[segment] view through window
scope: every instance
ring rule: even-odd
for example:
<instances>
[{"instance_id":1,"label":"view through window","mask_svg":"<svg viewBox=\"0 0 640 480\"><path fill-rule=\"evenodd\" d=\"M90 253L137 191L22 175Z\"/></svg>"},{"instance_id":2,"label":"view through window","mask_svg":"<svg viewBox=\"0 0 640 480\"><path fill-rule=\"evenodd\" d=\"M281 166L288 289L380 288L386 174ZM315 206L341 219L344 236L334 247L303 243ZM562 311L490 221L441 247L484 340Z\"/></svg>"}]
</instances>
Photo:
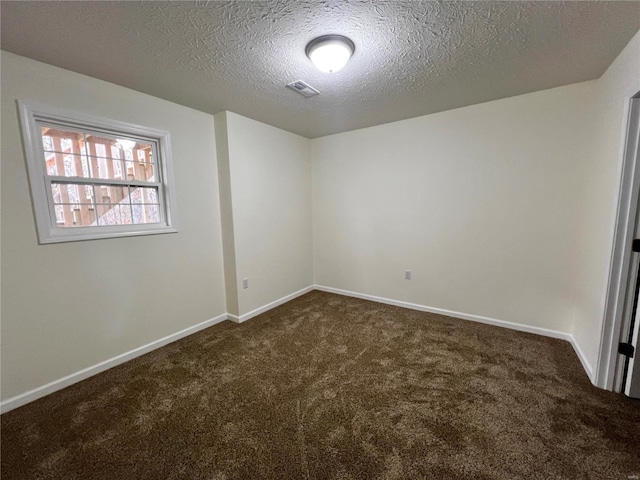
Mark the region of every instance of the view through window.
<instances>
[{"instance_id":1,"label":"view through window","mask_svg":"<svg viewBox=\"0 0 640 480\"><path fill-rule=\"evenodd\" d=\"M64 227L118 225L159 223L161 219L157 179L152 144L128 139L110 138L80 131L50 126L40 126L47 173L51 178L51 190L57 224Z\"/></svg>"}]
</instances>

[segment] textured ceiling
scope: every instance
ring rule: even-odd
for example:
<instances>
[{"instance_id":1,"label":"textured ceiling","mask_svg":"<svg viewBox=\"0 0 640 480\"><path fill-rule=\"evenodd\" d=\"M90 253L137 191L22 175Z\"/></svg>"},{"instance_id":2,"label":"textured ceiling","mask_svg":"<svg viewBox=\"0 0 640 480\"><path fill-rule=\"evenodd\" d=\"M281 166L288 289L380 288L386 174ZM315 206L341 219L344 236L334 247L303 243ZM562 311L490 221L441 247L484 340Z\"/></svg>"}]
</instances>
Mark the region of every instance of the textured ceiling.
<instances>
[{"instance_id":1,"label":"textured ceiling","mask_svg":"<svg viewBox=\"0 0 640 480\"><path fill-rule=\"evenodd\" d=\"M211 113L228 110L311 138L403 119L599 77L640 27L640 2L529 2L525 1L469 2L391 1L322 1L110 2L28 2L4 0L1 6L1 45L4 50L99 78ZM303 53L307 43L316 36L337 32L353 39L357 53L342 71L331 75L317 71ZM306 99L284 85L302 78L322 93Z\"/></svg>"}]
</instances>

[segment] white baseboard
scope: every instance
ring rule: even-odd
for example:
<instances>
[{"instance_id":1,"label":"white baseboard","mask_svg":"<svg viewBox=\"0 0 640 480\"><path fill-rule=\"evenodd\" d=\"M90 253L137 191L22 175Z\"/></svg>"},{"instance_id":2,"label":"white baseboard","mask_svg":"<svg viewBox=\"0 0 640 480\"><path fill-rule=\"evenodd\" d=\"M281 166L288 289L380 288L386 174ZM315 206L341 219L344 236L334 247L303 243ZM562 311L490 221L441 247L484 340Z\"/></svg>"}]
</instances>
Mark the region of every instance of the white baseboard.
<instances>
[{"instance_id":1,"label":"white baseboard","mask_svg":"<svg viewBox=\"0 0 640 480\"><path fill-rule=\"evenodd\" d=\"M228 314L228 319L237 323L241 323L260 314L272 309L311 291L314 290L314 286L312 285L290 294L283 297L251 311L240 316Z\"/></svg>"},{"instance_id":2,"label":"white baseboard","mask_svg":"<svg viewBox=\"0 0 640 480\"><path fill-rule=\"evenodd\" d=\"M587 360L586 356L573 335L571 335L569 340L584 369L588 376L588 377L592 384L596 385L595 377L593 368L589 361Z\"/></svg>"},{"instance_id":3,"label":"white baseboard","mask_svg":"<svg viewBox=\"0 0 640 480\"><path fill-rule=\"evenodd\" d=\"M460 312L448 310L381 297L328 287L316 285L317 290L348 296L411 309L448 316L481 323L493 325L554 338L558 338L569 341L571 336L569 333L538 327L520 324L498 319Z\"/></svg>"},{"instance_id":4,"label":"white baseboard","mask_svg":"<svg viewBox=\"0 0 640 480\"><path fill-rule=\"evenodd\" d=\"M225 313L211 319L107 360L24 393L0 402L0 413L4 413L19 407L76 383L192 334L228 319L236 323L240 323L314 290L318 290L426 312L439 314L545 336L565 340L571 343L589 378L593 382L593 369L577 342L571 334L554 330L524 325L497 319L437 308L350 291L318 285L312 285L274 301L240 316Z\"/></svg>"},{"instance_id":5,"label":"white baseboard","mask_svg":"<svg viewBox=\"0 0 640 480\"><path fill-rule=\"evenodd\" d=\"M0 413L4 413L19 407L74 384L154 350L192 334L226 320L228 316L225 313L155 341L89 367L16 396L0 402Z\"/></svg>"},{"instance_id":6,"label":"white baseboard","mask_svg":"<svg viewBox=\"0 0 640 480\"><path fill-rule=\"evenodd\" d=\"M438 314L491 325L568 341L574 349L591 382L593 383L593 370L584 353L570 333L539 327L530 326L493 318L437 308L371 295L319 285L315 285L315 289L318 290L372 301L406 308L421 311Z\"/></svg>"},{"instance_id":7,"label":"white baseboard","mask_svg":"<svg viewBox=\"0 0 640 480\"><path fill-rule=\"evenodd\" d=\"M180 339L228 319L236 323L240 323L307 293L313 290L314 286L309 286L240 316L225 313L196 325L173 334L79 371L16 396L0 402L0 413L4 413L19 407L95 375Z\"/></svg>"}]
</instances>

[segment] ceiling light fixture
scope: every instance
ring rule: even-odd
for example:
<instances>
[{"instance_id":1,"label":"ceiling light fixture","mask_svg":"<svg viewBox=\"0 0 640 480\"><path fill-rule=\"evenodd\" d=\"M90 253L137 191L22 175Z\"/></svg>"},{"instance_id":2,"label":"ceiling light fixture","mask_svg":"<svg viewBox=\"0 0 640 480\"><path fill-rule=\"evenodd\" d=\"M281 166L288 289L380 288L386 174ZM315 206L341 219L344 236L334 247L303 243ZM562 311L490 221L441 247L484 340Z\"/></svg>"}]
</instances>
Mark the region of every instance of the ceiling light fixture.
<instances>
[{"instance_id":1,"label":"ceiling light fixture","mask_svg":"<svg viewBox=\"0 0 640 480\"><path fill-rule=\"evenodd\" d=\"M341 35L331 34L333 35L326 35L316 38L308 43L305 50L306 54L316 67L323 72L334 73L343 68L355 51L355 44L348 38Z\"/></svg>"}]
</instances>

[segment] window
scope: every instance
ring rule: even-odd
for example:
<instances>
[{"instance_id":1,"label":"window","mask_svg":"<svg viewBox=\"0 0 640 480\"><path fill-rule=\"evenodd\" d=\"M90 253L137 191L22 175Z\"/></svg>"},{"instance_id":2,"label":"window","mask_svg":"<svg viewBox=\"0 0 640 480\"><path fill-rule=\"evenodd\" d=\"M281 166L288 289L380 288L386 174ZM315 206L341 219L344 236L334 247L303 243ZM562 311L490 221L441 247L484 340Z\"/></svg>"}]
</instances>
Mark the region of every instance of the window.
<instances>
[{"instance_id":1,"label":"window","mask_svg":"<svg viewBox=\"0 0 640 480\"><path fill-rule=\"evenodd\" d=\"M20 114L32 196L40 244L126 236L176 232L175 209L170 196L173 192L169 142L169 133L144 127L84 115L26 102L19 102Z\"/></svg>"}]
</instances>

